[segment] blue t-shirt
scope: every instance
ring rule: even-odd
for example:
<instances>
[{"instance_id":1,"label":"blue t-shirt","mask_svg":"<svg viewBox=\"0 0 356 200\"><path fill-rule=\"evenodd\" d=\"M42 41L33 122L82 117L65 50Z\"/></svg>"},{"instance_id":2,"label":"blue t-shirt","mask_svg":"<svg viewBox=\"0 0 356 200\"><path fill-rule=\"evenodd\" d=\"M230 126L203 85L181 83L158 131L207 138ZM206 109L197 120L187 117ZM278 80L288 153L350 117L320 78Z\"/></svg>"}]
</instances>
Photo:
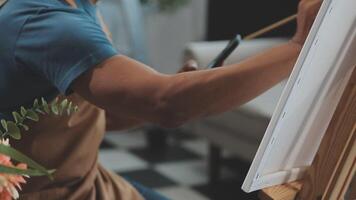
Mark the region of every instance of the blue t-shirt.
<instances>
[{"instance_id":1,"label":"blue t-shirt","mask_svg":"<svg viewBox=\"0 0 356 200\"><path fill-rule=\"evenodd\" d=\"M96 66L105 60L117 54L115 50L104 33L96 16L96 6L91 4L89 0L76 0L78 8L72 8L63 0L8 0L0 9L0 119L9 115L10 112L16 110L21 106L30 105L35 98L45 97L50 100L59 94L69 94L71 91L70 87L72 82L79 76L86 71Z\"/></svg>"}]
</instances>

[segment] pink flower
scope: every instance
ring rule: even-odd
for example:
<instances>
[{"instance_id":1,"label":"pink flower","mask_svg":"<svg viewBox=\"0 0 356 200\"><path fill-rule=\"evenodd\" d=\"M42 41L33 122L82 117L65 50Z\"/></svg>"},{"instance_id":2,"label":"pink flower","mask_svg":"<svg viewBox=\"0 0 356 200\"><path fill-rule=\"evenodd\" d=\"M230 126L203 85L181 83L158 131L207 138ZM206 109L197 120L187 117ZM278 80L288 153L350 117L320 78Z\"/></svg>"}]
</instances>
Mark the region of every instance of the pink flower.
<instances>
[{"instance_id":1,"label":"pink flower","mask_svg":"<svg viewBox=\"0 0 356 200\"><path fill-rule=\"evenodd\" d=\"M0 200L6 200L17 199L19 198L19 194L17 189L21 189L20 183L21 184L27 183L23 176L19 175L9 174L0 173ZM15 167L21 169L27 169L27 165L23 163L21 163L15 166L11 161L10 157L3 154L0 154L0 165L10 167ZM9 140L6 140L2 139L4 140L0 140L0 144L7 145L9 145Z\"/></svg>"}]
</instances>

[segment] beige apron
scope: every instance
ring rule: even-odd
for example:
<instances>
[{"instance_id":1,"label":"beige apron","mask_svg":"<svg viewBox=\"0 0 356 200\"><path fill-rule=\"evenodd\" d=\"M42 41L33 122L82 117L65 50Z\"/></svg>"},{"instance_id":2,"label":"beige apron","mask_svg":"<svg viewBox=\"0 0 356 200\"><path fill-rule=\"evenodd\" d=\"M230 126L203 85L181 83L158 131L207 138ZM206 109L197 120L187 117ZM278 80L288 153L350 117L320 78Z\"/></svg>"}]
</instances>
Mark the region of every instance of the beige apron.
<instances>
[{"instance_id":1,"label":"beige apron","mask_svg":"<svg viewBox=\"0 0 356 200\"><path fill-rule=\"evenodd\" d=\"M20 194L20 199L27 200L141 200L143 199L133 187L122 178L106 170L98 164L97 160L98 150L105 131L105 115L104 111L83 100L82 98L75 94L68 97L74 104L79 106L79 111L68 117L47 116L41 118L40 122L36 123L30 124L31 130L23 133L23 137L19 142L11 141L13 146L36 161L48 168L57 170L54 175L54 181L49 180L47 177L31 177Z\"/></svg>"}]
</instances>

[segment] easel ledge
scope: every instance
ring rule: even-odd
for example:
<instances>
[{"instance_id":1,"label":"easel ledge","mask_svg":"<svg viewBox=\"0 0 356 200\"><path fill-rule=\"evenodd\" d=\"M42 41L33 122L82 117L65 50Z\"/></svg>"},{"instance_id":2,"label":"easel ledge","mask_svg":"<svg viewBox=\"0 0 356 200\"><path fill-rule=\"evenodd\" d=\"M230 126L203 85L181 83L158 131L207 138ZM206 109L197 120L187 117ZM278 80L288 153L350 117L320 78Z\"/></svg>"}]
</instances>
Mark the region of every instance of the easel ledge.
<instances>
[{"instance_id":1,"label":"easel ledge","mask_svg":"<svg viewBox=\"0 0 356 200\"><path fill-rule=\"evenodd\" d=\"M311 166L307 171L303 181L296 182L263 189L259 194L260 200L343 200L346 193L355 174L356 168L356 143L355 141L356 135L356 65L353 70L352 75L334 114L317 153ZM350 195L350 199L356 199L356 186L353 184Z\"/></svg>"},{"instance_id":2,"label":"easel ledge","mask_svg":"<svg viewBox=\"0 0 356 200\"><path fill-rule=\"evenodd\" d=\"M297 196L297 195L301 190L303 185L301 181L299 182L295 182L277 186L264 189L259 193L259 198L262 200L294 200Z\"/></svg>"}]
</instances>

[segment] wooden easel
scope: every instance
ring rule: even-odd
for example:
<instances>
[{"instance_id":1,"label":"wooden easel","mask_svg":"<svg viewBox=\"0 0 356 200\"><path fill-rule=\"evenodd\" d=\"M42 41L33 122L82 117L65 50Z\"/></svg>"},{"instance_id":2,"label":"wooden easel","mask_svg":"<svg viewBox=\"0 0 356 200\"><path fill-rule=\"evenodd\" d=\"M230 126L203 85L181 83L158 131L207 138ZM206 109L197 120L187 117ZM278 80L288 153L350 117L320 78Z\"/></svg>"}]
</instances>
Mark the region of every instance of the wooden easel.
<instances>
[{"instance_id":1,"label":"wooden easel","mask_svg":"<svg viewBox=\"0 0 356 200\"><path fill-rule=\"evenodd\" d=\"M317 154L311 166L308 170L303 180L296 182L264 189L259 194L261 200L343 200L346 193L355 174L356 168L356 87L356 65L353 70L351 78L347 86L339 103L320 146ZM356 187L355 183L352 187L350 196L348 200L356 200Z\"/></svg>"}]
</instances>

